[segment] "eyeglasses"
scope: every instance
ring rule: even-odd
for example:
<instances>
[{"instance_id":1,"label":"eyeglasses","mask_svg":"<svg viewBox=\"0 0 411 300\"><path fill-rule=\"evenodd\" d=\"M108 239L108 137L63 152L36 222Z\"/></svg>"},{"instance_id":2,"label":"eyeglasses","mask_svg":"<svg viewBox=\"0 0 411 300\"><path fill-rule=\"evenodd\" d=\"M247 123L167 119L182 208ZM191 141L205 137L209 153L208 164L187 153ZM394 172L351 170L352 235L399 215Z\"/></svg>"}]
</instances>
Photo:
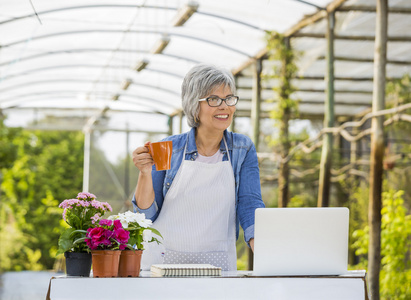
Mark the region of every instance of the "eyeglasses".
<instances>
[{"instance_id":1,"label":"eyeglasses","mask_svg":"<svg viewBox=\"0 0 411 300\"><path fill-rule=\"evenodd\" d=\"M227 106L235 106L237 103L239 99L239 97L237 96L228 96L227 98L223 99L216 96L212 96L205 98L197 100L199 101L207 101L208 105L211 107L217 107L221 105L223 101L225 102Z\"/></svg>"}]
</instances>

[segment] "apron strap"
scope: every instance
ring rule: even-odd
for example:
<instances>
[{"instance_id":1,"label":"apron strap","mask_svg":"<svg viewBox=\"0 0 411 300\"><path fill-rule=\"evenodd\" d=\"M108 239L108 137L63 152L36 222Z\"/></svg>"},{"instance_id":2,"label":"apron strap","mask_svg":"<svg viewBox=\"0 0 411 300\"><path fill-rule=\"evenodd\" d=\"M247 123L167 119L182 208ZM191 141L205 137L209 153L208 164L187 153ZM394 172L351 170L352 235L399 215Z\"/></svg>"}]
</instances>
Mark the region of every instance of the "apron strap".
<instances>
[{"instance_id":1,"label":"apron strap","mask_svg":"<svg viewBox=\"0 0 411 300\"><path fill-rule=\"evenodd\" d=\"M230 163L231 165L231 158L230 160L229 150L227 145L226 140L223 134L223 139L225 146L227 152L228 160ZM188 137L184 148L183 157L183 159L182 164L185 160L185 158L186 150L188 142ZM221 149L217 150L220 151L220 150Z\"/></svg>"}]
</instances>

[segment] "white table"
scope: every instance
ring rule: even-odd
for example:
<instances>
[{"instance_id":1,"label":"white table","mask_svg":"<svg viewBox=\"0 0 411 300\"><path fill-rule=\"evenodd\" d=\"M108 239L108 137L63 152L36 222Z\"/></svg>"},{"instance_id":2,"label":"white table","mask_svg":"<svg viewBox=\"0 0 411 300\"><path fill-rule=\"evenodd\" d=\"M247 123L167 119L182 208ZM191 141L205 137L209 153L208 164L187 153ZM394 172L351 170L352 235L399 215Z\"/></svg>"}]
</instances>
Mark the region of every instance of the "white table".
<instances>
[{"instance_id":1,"label":"white table","mask_svg":"<svg viewBox=\"0 0 411 300\"><path fill-rule=\"evenodd\" d=\"M191 299L204 299L211 300L220 299L251 300L262 299L266 300L271 299L292 300L296 299L335 300L368 300L368 295L365 271L348 271L346 275L336 276L304 276L282 277L253 277L249 271L239 271L235 273L225 273L220 277L154 277L148 272L142 272L138 278L98 278L68 277L64 276L51 278L47 298L53 300L74 299L78 300L111 299L131 299L135 300L146 299Z\"/></svg>"}]
</instances>

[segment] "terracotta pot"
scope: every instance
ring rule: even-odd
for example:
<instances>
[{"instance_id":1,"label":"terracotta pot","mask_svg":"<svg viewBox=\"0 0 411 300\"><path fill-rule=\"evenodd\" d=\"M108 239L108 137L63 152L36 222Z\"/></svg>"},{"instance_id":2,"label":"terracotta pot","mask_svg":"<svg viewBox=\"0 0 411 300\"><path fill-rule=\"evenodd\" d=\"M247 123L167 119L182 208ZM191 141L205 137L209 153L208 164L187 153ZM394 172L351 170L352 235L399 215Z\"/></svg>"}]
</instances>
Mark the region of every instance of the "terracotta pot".
<instances>
[{"instance_id":1,"label":"terracotta pot","mask_svg":"<svg viewBox=\"0 0 411 300\"><path fill-rule=\"evenodd\" d=\"M64 255L66 259L66 274L69 276L78 276L89 277L91 269L92 259L91 253L83 252L65 252Z\"/></svg>"},{"instance_id":2,"label":"terracotta pot","mask_svg":"<svg viewBox=\"0 0 411 300\"><path fill-rule=\"evenodd\" d=\"M93 277L117 277L118 273L119 260L121 252L120 250L92 250L92 261Z\"/></svg>"},{"instance_id":3,"label":"terracotta pot","mask_svg":"<svg viewBox=\"0 0 411 300\"><path fill-rule=\"evenodd\" d=\"M138 277L140 273L140 269L142 253L144 251L140 250L123 250L121 253L120 258L118 274L119 277Z\"/></svg>"}]
</instances>

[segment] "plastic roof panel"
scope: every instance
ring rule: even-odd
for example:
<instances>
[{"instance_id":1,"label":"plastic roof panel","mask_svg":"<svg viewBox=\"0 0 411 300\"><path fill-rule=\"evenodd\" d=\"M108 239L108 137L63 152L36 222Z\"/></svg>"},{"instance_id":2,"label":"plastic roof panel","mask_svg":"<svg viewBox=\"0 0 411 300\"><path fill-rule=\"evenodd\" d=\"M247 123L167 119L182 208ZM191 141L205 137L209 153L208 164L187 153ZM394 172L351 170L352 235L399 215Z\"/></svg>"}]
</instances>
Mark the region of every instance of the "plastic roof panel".
<instances>
[{"instance_id":1,"label":"plastic roof panel","mask_svg":"<svg viewBox=\"0 0 411 300\"><path fill-rule=\"evenodd\" d=\"M264 54L266 30L287 33L304 18L319 14L327 5L341 3L341 10L336 11L335 69L336 115L354 114L370 106L372 86L374 45L375 13L345 8L362 6L375 7L375 0L338 1L322 0L300 1L292 0L208 0L190 1L118 0L114 1L76 0L71 1L53 0L32 1L39 18L34 13L28 0L0 0L0 111L15 117L21 112L27 122L55 112L56 116L87 118L105 111L106 121L99 124L122 126L123 122L111 122L109 118L120 119L115 115L127 112L143 115L154 122L132 123L136 125L166 128L166 124L159 125L159 119L167 123L167 115L174 114L181 110L180 90L183 77L191 67L200 62L212 63L237 71L238 93L243 102L238 104L238 110L249 113L251 105L252 70L250 63L254 58L263 59L263 74L270 74L275 63L268 62ZM324 38L327 23L322 16L315 22L302 27L290 35L292 47L302 53L297 63L301 78L294 80L298 92L293 97L301 100L300 109L302 113L320 115L325 97L323 80L326 68L326 42ZM410 34L407 29L411 23L410 13L396 13L389 16L389 36L402 37L404 41L390 41L388 47L388 60L396 62L387 64L387 75L396 78L411 71ZM271 89L277 82L272 80L264 83L262 112L275 108L276 95ZM174 22L187 5L196 8L182 26L175 26ZM411 9L411 2L406 0L390 0L390 7ZM338 37L367 36L368 40L342 39ZM164 42L162 49L158 48L160 40ZM82 109L81 115L75 109Z\"/></svg>"}]
</instances>

